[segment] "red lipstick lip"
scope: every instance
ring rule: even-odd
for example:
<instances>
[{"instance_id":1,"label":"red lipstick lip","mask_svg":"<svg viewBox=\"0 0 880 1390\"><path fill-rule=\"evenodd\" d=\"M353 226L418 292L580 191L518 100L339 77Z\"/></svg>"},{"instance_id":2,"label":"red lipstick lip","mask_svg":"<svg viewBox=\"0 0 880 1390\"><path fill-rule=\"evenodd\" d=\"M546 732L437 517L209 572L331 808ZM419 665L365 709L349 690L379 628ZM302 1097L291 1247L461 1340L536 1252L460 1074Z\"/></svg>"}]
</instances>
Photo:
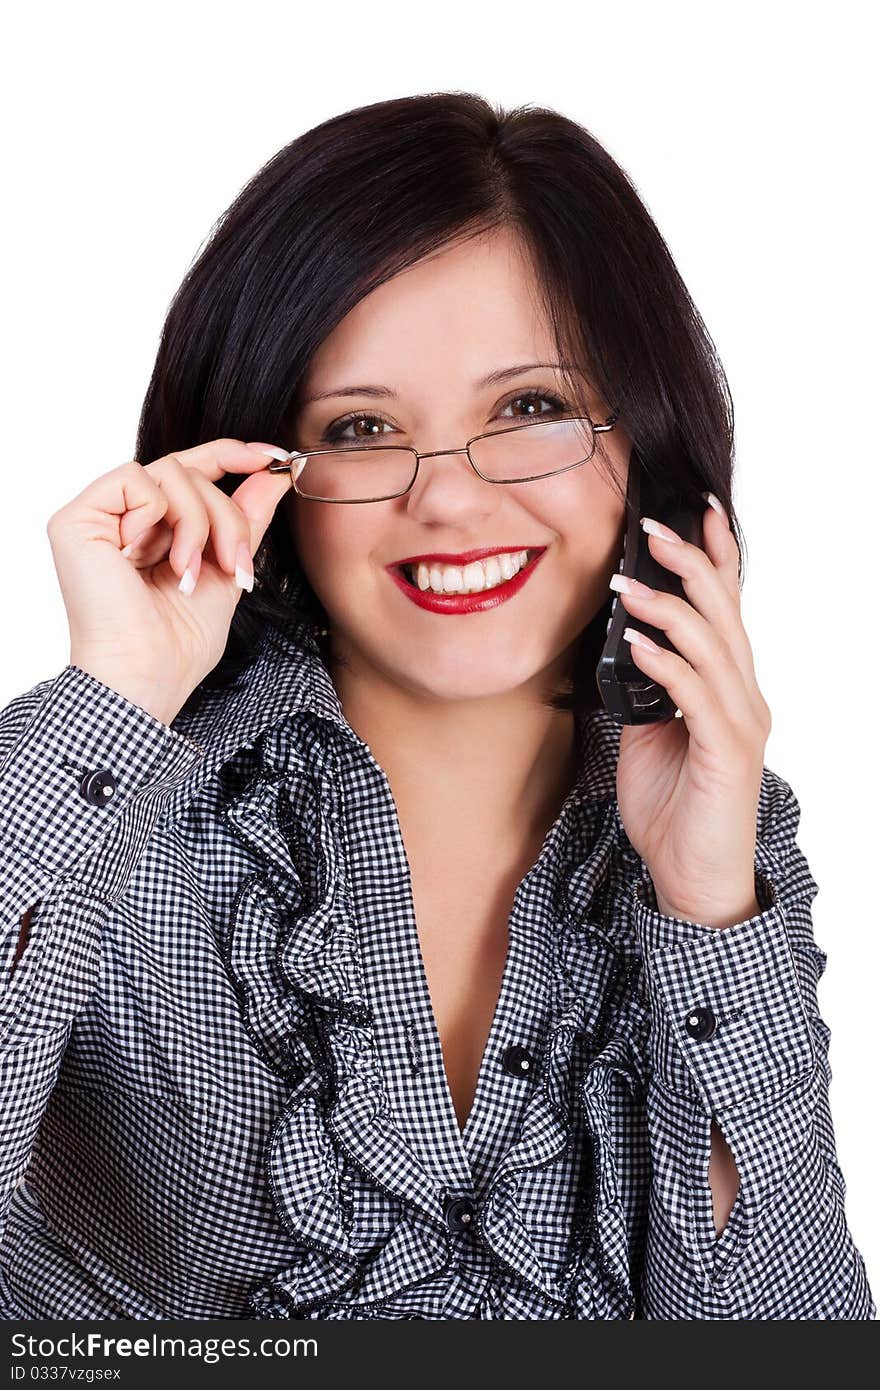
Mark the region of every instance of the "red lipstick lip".
<instances>
[{"instance_id":1,"label":"red lipstick lip","mask_svg":"<svg viewBox=\"0 0 880 1390\"><path fill-rule=\"evenodd\" d=\"M547 547L532 547L522 546L516 547L500 546L489 548L480 548L456 555L447 553L434 553L405 557L389 566L386 566L389 570L403 565L423 563L432 563L462 566L477 560L481 560L497 554L508 553L515 554L522 550L538 552L542 552Z\"/></svg>"},{"instance_id":2,"label":"red lipstick lip","mask_svg":"<svg viewBox=\"0 0 880 1390\"><path fill-rule=\"evenodd\" d=\"M431 590L421 590L414 586L405 578L402 568L406 561L386 567L394 582L405 596L418 607L434 613L452 615L480 612L498 607L510 599L524 587L542 558L546 547L543 547L534 554L531 560L511 579L487 591L481 591L468 594L436 594Z\"/></svg>"}]
</instances>

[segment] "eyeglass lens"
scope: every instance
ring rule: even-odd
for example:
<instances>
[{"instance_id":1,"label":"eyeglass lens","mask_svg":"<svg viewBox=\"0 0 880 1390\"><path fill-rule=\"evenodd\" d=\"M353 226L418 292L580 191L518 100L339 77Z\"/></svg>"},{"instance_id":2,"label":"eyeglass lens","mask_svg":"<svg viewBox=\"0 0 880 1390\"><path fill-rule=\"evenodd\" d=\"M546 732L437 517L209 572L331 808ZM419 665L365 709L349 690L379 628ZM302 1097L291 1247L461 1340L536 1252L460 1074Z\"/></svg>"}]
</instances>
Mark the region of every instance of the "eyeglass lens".
<instances>
[{"instance_id":1,"label":"eyeglass lens","mask_svg":"<svg viewBox=\"0 0 880 1390\"><path fill-rule=\"evenodd\" d=\"M513 483L548 475L589 461L595 450L595 434L588 419L567 419L534 423L481 436L470 444L471 457L479 473L490 482ZM326 501L362 501L390 499L407 491L415 477L416 461L414 452L406 448L384 448L370 445L351 450L340 450L309 456L297 479L297 490L302 496Z\"/></svg>"}]
</instances>

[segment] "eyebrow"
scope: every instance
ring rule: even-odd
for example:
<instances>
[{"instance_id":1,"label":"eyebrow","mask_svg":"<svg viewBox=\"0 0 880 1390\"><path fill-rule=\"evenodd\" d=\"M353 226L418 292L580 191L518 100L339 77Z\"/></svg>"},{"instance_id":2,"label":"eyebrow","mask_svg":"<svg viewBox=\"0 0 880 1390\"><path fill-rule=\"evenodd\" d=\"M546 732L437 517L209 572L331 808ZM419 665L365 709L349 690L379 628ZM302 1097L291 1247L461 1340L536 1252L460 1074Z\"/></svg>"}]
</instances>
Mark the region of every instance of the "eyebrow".
<instances>
[{"instance_id":1,"label":"eyebrow","mask_svg":"<svg viewBox=\"0 0 880 1390\"><path fill-rule=\"evenodd\" d=\"M334 397L365 396L373 398L395 398L397 393L387 387L372 385L350 385L311 394L303 398L301 402L302 406L325 399ZM559 370L565 369L578 370L573 364L559 363L530 363L515 365L493 371L474 384L478 390L498 383L536 368L547 367Z\"/></svg>"}]
</instances>

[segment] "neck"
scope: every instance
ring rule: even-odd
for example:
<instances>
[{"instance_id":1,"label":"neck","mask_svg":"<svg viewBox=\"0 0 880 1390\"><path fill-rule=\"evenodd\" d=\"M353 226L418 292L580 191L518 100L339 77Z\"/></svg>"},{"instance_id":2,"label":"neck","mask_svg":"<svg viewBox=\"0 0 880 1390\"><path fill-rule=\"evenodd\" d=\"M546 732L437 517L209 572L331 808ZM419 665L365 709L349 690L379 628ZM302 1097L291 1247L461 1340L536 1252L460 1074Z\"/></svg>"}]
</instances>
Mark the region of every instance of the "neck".
<instances>
[{"instance_id":1,"label":"neck","mask_svg":"<svg viewBox=\"0 0 880 1390\"><path fill-rule=\"evenodd\" d=\"M574 715L546 708L535 688L521 689L496 697L445 701L427 698L384 679L379 671L359 669L349 657L347 666L334 666L334 681L346 718L386 774L409 841L433 857L488 852L498 859L520 859L538 851L577 777L578 757Z\"/></svg>"}]
</instances>

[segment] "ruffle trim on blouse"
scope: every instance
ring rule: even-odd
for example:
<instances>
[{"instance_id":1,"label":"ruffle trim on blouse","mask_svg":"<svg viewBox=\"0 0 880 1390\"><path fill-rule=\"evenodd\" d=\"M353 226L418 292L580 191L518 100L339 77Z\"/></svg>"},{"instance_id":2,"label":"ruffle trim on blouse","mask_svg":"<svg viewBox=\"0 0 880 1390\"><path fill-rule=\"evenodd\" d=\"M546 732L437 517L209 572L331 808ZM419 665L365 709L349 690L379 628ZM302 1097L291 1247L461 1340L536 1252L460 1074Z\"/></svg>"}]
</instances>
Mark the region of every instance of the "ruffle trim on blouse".
<instances>
[{"instance_id":1,"label":"ruffle trim on blouse","mask_svg":"<svg viewBox=\"0 0 880 1390\"><path fill-rule=\"evenodd\" d=\"M298 1317L331 1303L366 1310L446 1271L455 1256L443 1215L444 1192L393 1121L381 1071L337 849L338 815L331 743L275 729L259 741L260 770L225 810L230 827L261 859L261 870L243 883L221 948L246 1029L261 1059L290 1086L288 1097L270 1132L265 1159L267 1182L280 1220L303 1251L302 1256L251 1292L249 1302L258 1317ZM491 1295L496 1305L508 1287L512 1307L523 1295L517 1281L545 1300L549 1317L628 1316L630 1294L626 1226L618 1184L610 1106L610 1087L621 1082L635 1093L645 1082L639 1051L644 1049L648 1014L632 991L633 954L588 910L609 869L617 838L614 802L601 799L583 807L583 853L563 875L552 1025L518 1138L497 1169L480 1209L477 1229L503 1272ZM559 1160L583 1123L589 1132L596 1180L588 1214L563 1274L547 1268L529 1230L540 1229L542 1213L525 1211L520 1177ZM380 1239L355 1231L346 1187L353 1168L390 1196L389 1228ZM607 1276L608 1289L596 1289L587 1246Z\"/></svg>"},{"instance_id":2,"label":"ruffle trim on blouse","mask_svg":"<svg viewBox=\"0 0 880 1390\"><path fill-rule=\"evenodd\" d=\"M498 1260L570 1317L626 1316L622 1309L631 1302L627 1228L617 1177L614 1138L611 1125L610 1093L614 1084L623 1084L633 1096L643 1095L647 1080L640 1054L647 1037L648 1009L632 992L638 964L635 948L611 930L611 899L604 893L615 876L618 827L615 802L604 801L583 807L560 872L559 925L555 941L553 1018L533 1092L516 1142L499 1164L479 1213L477 1229ZM565 1269L548 1270L529 1232L540 1225L540 1213L527 1211L517 1175L543 1168L567 1152L579 1126L585 1126L591 1170L583 1220ZM589 1253L605 1275L605 1287L596 1286ZM596 1306L619 1311L596 1313Z\"/></svg>"}]
</instances>

